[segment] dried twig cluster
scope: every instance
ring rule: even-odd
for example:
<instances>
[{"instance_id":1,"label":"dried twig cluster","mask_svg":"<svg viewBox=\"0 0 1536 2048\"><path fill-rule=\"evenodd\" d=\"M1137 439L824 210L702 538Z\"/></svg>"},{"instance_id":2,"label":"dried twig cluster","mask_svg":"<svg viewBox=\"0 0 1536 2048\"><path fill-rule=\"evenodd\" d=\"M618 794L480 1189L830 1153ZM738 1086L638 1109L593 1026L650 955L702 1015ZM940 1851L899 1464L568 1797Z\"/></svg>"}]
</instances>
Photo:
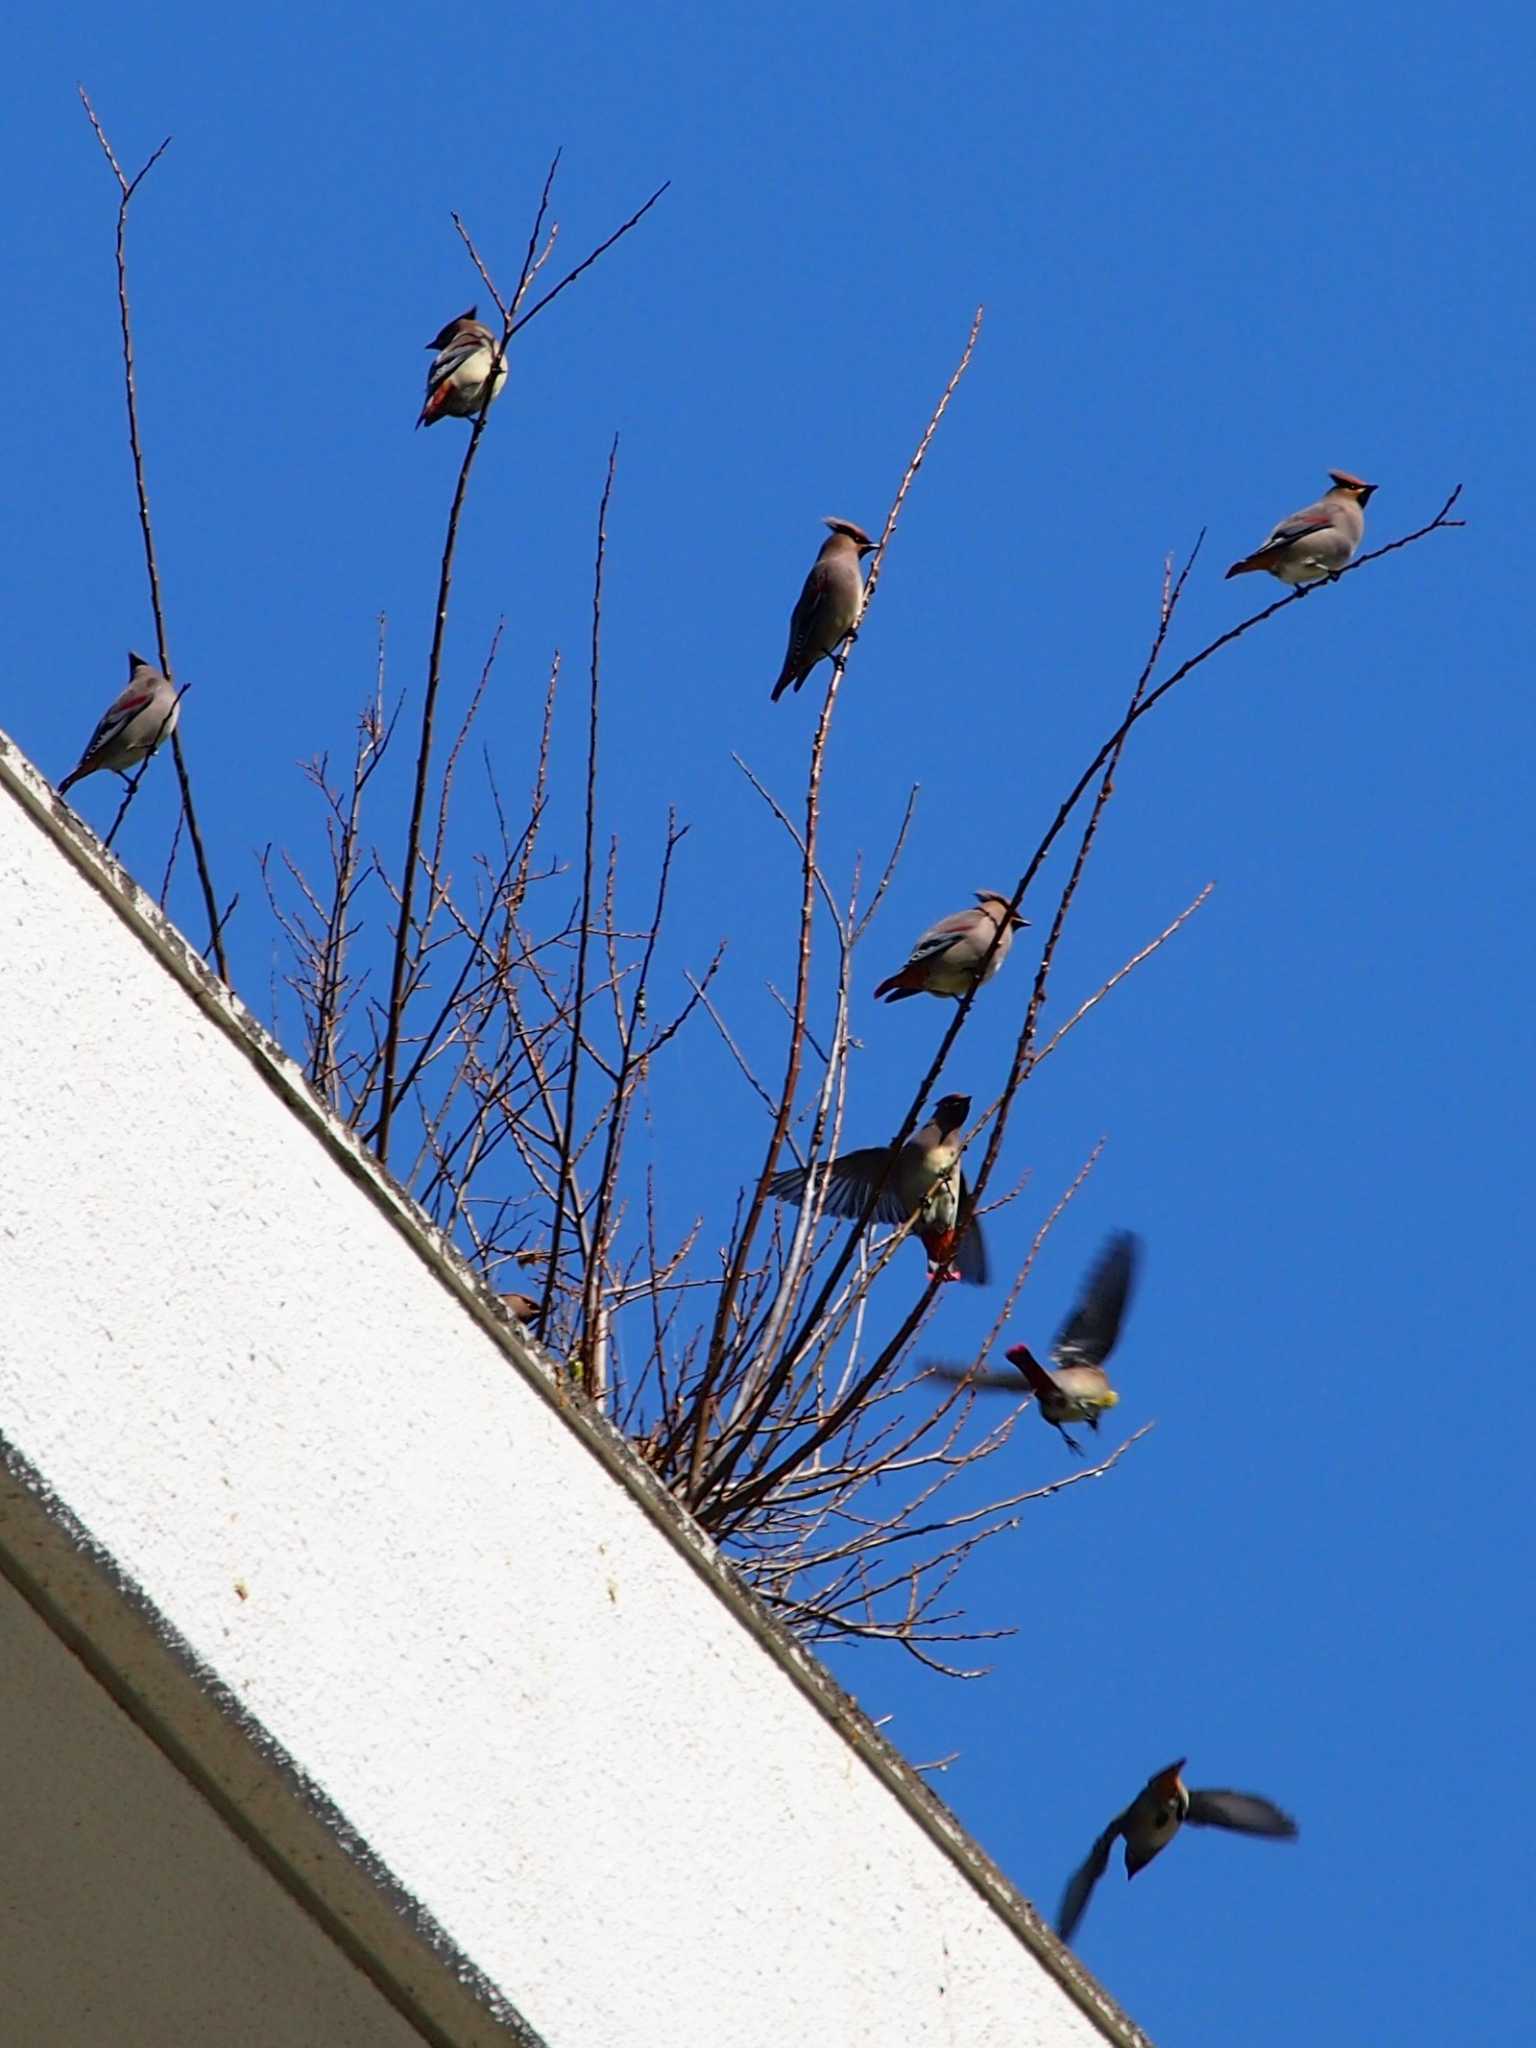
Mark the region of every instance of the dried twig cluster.
<instances>
[{"instance_id":1,"label":"dried twig cluster","mask_svg":"<svg viewBox=\"0 0 1536 2048\"><path fill-rule=\"evenodd\" d=\"M947 1071L992 957L954 1004L862 1211L826 1228L825 1179L812 1179L799 1210L777 1208L772 1192L786 1155L810 1165L839 1155L847 1120L854 959L905 845L912 803L874 886L829 876L821 852L831 726L857 633L834 654L808 746L804 788L792 806L736 764L793 845L799 909L780 1070L771 1082L752 1070L712 988L724 947L668 1001L656 984L657 953L686 826L667 812L646 917L633 929L621 920L618 846L601 829L602 609L617 442L600 491L592 591L578 891L540 848L554 772L551 731L564 669L557 653L548 670L539 743L523 795L509 796L482 754L500 837L463 858L454 839L454 796L499 654L499 627L444 753L439 734L457 544L501 372L515 336L648 215L664 185L541 297L529 299L557 244L549 216L559 157L544 180L515 286L505 293L460 220L454 223L501 323L482 334L493 355L450 498L398 869L377 854L370 803L402 713L388 702L385 635L345 765L320 754L306 770L325 817L328 859L320 876L281 851L262 862L268 902L290 950L288 973L310 1082L477 1264L577 1393L601 1407L772 1605L802 1634L893 1641L942 1669L959 1670L937 1646L989 1636L958 1602L954 1576L976 1547L1014 1526L1026 1504L1107 1474L1152 1425L1144 1424L1098 1461L1031 1488L971 1484L1008 1439L1022 1405L978 1434L971 1406L979 1374L1055 1220L1084 1184L1098 1151L1040 1219L972 1368L938 1380L912 1353L944 1281L941 1260L892 1325L872 1290L919 1220L875 1226L898 1155ZM1031 902L1039 947L1010 1062L966 1139L982 1145L972 1192L978 1213L1016 1202L1023 1184L986 1203L1018 1094L1073 1029L1207 900L1206 888L1042 1038L1051 974L1134 728L1180 683L1306 593L1294 589L1160 674L1199 542L1177 573L1167 567L1150 645L1117 725L1070 787L1021 870L1007 909L1024 904L1059 838L1075 829L1072 859L1047 915ZM709 1254L702 1220L668 1241L652 1167L632 1167L629 1145L642 1088L686 1027L716 1029L765 1114L764 1150L723 1241ZM128 180L87 101L87 112L120 187L117 257L130 437L160 663L171 674L137 413L125 249L128 203L166 145ZM981 310L901 476L872 552L863 616L874 602L905 504L979 343ZM215 962L227 979L224 934L178 733L174 752ZM1456 491L1424 527L1356 559L1346 574L1451 524ZM828 1014L816 1016L812 964L830 957Z\"/></svg>"}]
</instances>

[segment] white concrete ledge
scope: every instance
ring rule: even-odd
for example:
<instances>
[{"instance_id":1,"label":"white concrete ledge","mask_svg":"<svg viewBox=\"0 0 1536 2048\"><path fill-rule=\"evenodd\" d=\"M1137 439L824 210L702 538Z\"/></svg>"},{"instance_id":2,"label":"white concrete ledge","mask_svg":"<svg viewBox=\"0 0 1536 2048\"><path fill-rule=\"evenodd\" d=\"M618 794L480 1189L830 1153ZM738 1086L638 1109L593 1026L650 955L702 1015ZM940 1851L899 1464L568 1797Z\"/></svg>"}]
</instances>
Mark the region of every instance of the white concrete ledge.
<instances>
[{"instance_id":1,"label":"white concrete ledge","mask_svg":"<svg viewBox=\"0 0 1536 2048\"><path fill-rule=\"evenodd\" d=\"M0 1094L5 1126L0 1168L0 1425L8 1457L0 1501L0 1572L242 1846L256 1887L278 1888L326 1938L320 1951L419 2038L442 2044L545 2040L559 2048L655 2048L679 2040L872 2048L964 2041L970 2047L1145 2041L854 1705L749 1594L611 1427L568 1401L459 1258L310 1093L298 1072L13 748L0 739Z\"/></svg>"}]
</instances>

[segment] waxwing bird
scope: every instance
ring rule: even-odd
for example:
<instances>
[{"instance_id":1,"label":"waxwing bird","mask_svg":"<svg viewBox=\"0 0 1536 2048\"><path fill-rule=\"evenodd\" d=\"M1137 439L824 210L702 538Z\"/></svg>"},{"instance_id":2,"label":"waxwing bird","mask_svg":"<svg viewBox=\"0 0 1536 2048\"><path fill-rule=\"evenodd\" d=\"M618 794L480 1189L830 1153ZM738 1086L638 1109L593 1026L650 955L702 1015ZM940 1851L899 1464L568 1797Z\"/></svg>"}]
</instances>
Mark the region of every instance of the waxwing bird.
<instances>
[{"instance_id":1,"label":"waxwing bird","mask_svg":"<svg viewBox=\"0 0 1536 2048\"><path fill-rule=\"evenodd\" d=\"M527 1323L537 1318L541 1304L536 1298L520 1291L501 1292L499 1299L511 1317L520 1323Z\"/></svg>"},{"instance_id":2,"label":"waxwing bird","mask_svg":"<svg viewBox=\"0 0 1536 2048\"><path fill-rule=\"evenodd\" d=\"M1082 1455L1082 1447L1069 1433L1067 1424L1084 1424L1097 1432L1103 1414L1120 1400L1103 1367L1116 1343L1134 1284L1140 1255L1140 1242L1133 1233L1122 1231L1109 1236L1051 1347L1054 1370L1043 1367L1025 1344L1013 1346L1004 1354L1035 1395L1041 1417L1056 1428L1072 1453ZM1019 1394L1019 1380L1011 1373L974 1373L940 1363L932 1368L941 1378Z\"/></svg>"},{"instance_id":3,"label":"waxwing bird","mask_svg":"<svg viewBox=\"0 0 1536 2048\"><path fill-rule=\"evenodd\" d=\"M863 605L864 588L860 560L877 545L856 524L831 517L823 520L831 531L805 581L792 615L783 667L771 693L774 702L792 685L797 692L819 660L829 657L855 627Z\"/></svg>"},{"instance_id":4,"label":"waxwing bird","mask_svg":"<svg viewBox=\"0 0 1536 2048\"><path fill-rule=\"evenodd\" d=\"M1337 576L1350 561L1363 538L1365 506L1377 486L1344 472L1329 471L1333 486L1315 503L1281 521L1258 549L1226 570L1226 578L1265 570L1284 582L1297 587Z\"/></svg>"},{"instance_id":5,"label":"waxwing bird","mask_svg":"<svg viewBox=\"0 0 1536 2048\"><path fill-rule=\"evenodd\" d=\"M873 994L892 1003L923 993L960 999L973 987L994 977L1007 956L1015 929L1026 928L1028 921L1009 909L1009 897L993 890L975 891L978 908L944 917L920 936L901 971L881 982Z\"/></svg>"},{"instance_id":6,"label":"waxwing bird","mask_svg":"<svg viewBox=\"0 0 1536 2048\"><path fill-rule=\"evenodd\" d=\"M415 426L429 425L444 417L475 417L481 410L499 340L476 316L477 308L473 306L447 324L424 346L436 352L427 374L425 402ZM505 353L497 366L490 401L500 395L508 374Z\"/></svg>"},{"instance_id":7,"label":"waxwing bird","mask_svg":"<svg viewBox=\"0 0 1536 2048\"><path fill-rule=\"evenodd\" d=\"M76 767L58 785L62 796L80 779L106 769L123 775L151 755L174 730L179 719L179 694L166 676L142 656L129 651L129 683L101 717Z\"/></svg>"},{"instance_id":8,"label":"waxwing bird","mask_svg":"<svg viewBox=\"0 0 1536 2048\"><path fill-rule=\"evenodd\" d=\"M1182 1825L1209 1827L1279 1839L1295 1839L1299 1833L1296 1823L1264 1796L1223 1789L1188 1789L1179 1776L1187 1759L1181 1759L1153 1776L1127 1809L1110 1822L1066 1887L1058 1916L1058 1933L1063 1941L1071 1941L1096 1884L1106 1871L1115 1840L1123 1836L1126 1876L1131 1879L1168 1845Z\"/></svg>"},{"instance_id":9,"label":"waxwing bird","mask_svg":"<svg viewBox=\"0 0 1536 2048\"><path fill-rule=\"evenodd\" d=\"M970 1110L970 1098L949 1094L935 1103L931 1120L915 1131L902 1145L893 1167L891 1145L856 1150L821 1166L788 1170L775 1176L767 1190L773 1199L801 1207L813 1185L825 1214L849 1220L861 1218L877 1187L881 1190L870 1220L898 1225L917 1215L914 1231L929 1257L931 1278L982 1285L988 1280L985 1250L971 1192L959 1165L959 1133Z\"/></svg>"}]
</instances>

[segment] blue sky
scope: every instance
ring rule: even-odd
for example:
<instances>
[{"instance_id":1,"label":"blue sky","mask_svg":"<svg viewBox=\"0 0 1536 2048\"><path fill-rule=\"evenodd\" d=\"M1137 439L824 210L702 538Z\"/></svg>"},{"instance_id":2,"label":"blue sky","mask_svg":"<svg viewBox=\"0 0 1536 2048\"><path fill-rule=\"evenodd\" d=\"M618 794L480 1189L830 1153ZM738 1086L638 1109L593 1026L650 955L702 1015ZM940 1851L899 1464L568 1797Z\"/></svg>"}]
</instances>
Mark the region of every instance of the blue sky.
<instances>
[{"instance_id":1,"label":"blue sky","mask_svg":"<svg viewBox=\"0 0 1536 2048\"><path fill-rule=\"evenodd\" d=\"M1532 710L1521 591L1530 472L1530 18L1513 8L963 9L348 8L272 19L172 6L133 21L90 3L15 31L26 89L0 136L10 202L9 467L26 515L9 548L7 731L58 777L150 631L122 429L111 255L114 192L73 96L84 80L126 163L176 137L136 204L132 248L144 425L187 743L221 891L242 891L229 939L237 985L263 1016L281 967L254 860L269 842L313 859L320 825L296 762L347 745L385 611L392 685L418 690L458 427L412 435L430 333L480 293L448 220L457 208L502 276L514 275L546 162L562 145L560 258L574 261L666 177L673 187L645 225L522 337L479 470L460 558L448 690L462 704L499 615L508 625L483 732L509 785L524 778L550 649L583 659L595 510L611 435L622 437L610 532L603 807L640 903L670 803L690 824L662 985L732 938L720 1000L754 1052L778 1042L764 978L790 975L791 859L730 753L789 796L801 774L813 694L770 707L787 614L828 512L877 526L979 301L988 309L978 357L912 497L838 707L826 841L834 874L885 851L911 780L922 784L914 842L864 954L851 1120L856 1142L893 1127L946 1019L936 1003L876 1011L867 991L932 917L1017 874L1063 792L1115 721L1151 633L1163 556L1210 532L1171 646L1192 651L1262 594L1219 573L1340 465L1377 480L1372 540L1422 524L1459 480L1468 522L1293 608L1190 682L1137 731L1058 969L1048 1025L1214 879L1212 902L1041 1071L1010 1126L1003 1177L1034 1176L995 1240L1007 1265L1101 1133L1104 1162L1045 1250L1014 1334L1045 1340L1105 1229L1139 1229L1148 1265L1123 1348L1121 1419L1160 1423L1109 1480L1036 1507L964 1582L979 1621L1019 1625L980 1684L940 1683L891 1655L839 1656L836 1667L913 1758L959 1754L938 1789L1045 1910L1100 1825L1155 1767L1187 1752L1190 1780L1265 1790L1301 1820L1296 1848L1191 1836L1130 1889L1112 1872L1078 1937L1085 1960L1163 2042L1513 2038L1536 1993L1524 1912L1532 1662L1528 1551ZM652 1089L673 1217L705 1212L717 1238L763 1140L752 1104L707 1037ZM1016 963L979 1004L951 1077L981 1095L1005 1062L1029 980ZM157 769L120 846L132 866L158 877L173 796ZM576 693L561 714L553 842L576 852ZM945 1299L934 1335L959 1353L985 1328L992 1300ZM1066 1462L1031 1416L1009 1450L1021 1476L1053 1477ZM405 750L375 815L393 850ZM114 803L102 781L76 794L103 827Z\"/></svg>"}]
</instances>

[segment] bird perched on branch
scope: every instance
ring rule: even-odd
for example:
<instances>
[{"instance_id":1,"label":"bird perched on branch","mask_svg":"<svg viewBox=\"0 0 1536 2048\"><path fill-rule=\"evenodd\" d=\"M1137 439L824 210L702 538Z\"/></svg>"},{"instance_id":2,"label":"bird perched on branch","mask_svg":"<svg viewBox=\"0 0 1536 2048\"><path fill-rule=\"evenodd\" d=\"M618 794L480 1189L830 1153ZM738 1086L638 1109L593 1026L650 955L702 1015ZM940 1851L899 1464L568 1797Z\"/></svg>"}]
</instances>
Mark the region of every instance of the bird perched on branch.
<instances>
[{"instance_id":1,"label":"bird perched on branch","mask_svg":"<svg viewBox=\"0 0 1536 2048\"><path fill-rule=\"evenodd\" d=\"M876 546L859 526L839 518L824 519L831 531L805 581L791 618L787 648L782 669L771 693L774 702L792 685L797 692L819 660L830 656L855 628L863 605L864 585L860 568L861 558Z\"/></svg>"},{"instance_id":2,"label":"bird perched on branch","mask_svg":"<svg viewBox=\"0 0 1536 2048\"><path fill-rule=\"evenodd\" d=\"M425 402L415 426L429 425L446 416L473 417L481 411L499 343L498 338L476 318L477 307L473 306L445 325L426 347L436 352L427 374ZM503 352L490 394L492 403L499 396L507 378L507 361Z\"/></svg>"},{"instance_id":3,"label":"bird perched on branch","mask_svg":"<svg viewBox=\"0 0 1536 2048\"><path fill-rule=\"evenodd\" d=\"M993 890L975 891L978 908L946 916L920 935L901 971L883 981L874 991L875 997L893 1003L923 993L960 999L973 987L992 978L1008 955L1014 930L1026 927L1029 921L1009 909L1009 897Z\"/></svg>"},{"instance_id":4,"label":"bird perched on branch","mask_svg":"<svg viewBox=\"0 0 1536 2048\"><path fill-rule=\"evenodd\" d=\"M1123 1838L1125 1868L1129 1880L1167 1846L1182 1826L1213 1827L1278 1839L1296 1839L1297 1824L1270 1801L1259 1795L1223 1789L1188 1789L1179 1776L1187 1759L1181 1759L1154 1775L1127 1808L1109 1823L1065 1888L1056 1927L1062 1941L1070 1941L1100 1877L1105 1873L1116 1838Z\"/></svg>"},{"instance_id":5,"label":"bird perched on branch","mask_svg":"<svg viewBox=\"0 0 1536 2048\"><path fill-rule=\"evenodd\" d=\"M1082 1447L1069 1433L1067 1424L1084 1424L1097 1432L1103 1413L1118 1404L1119 1396L1109 1382L1104 1366L1116 1343L1135 1280L1140 1254L1139 1240L1129 1231L1110 1235L1051 1347L1054 1370L1042 1366L1025 1344L1014 1345L1004 1354L1036 1397L1041 1418L1056 1428L1071 1451L1082 1456ZM1012 1374L994 1373L977 1374L941 1364L932 1368L941 1378L1019 1394L1019 1381Z\"/></svg>"},{"instance_id":6,"label":"bird perched on branch","mask_svg":"<svg viewBox=\"0 0 1536 2048\"><path fill-rule=\"evenodd\" d=\"M869 1220L899 1225L917 1213L916 1234L929 1257L931 1278L982 1285L988 1277L985 1250L969 1187L959 1166L959 1132L970 1110L970 1098L949 1094L935 1103L931 1120L911 1134L893 1161L891 1145L856 1150L821 1166L796 1168L779 1174L768 1184L771 1198L796 1206L803 1205L812 1186L825 1214L852 1221L863 1216L877 1188L881 1190Z\"/></svg>"},{"instance_id":7,"label":"bird perched on branch","mask_svg":"<svg viewBox=\"0 0 1536 2048\"><path fill-rule=\"evenodd\" d=\"M1300 586L1337 576L1351 560L1364 534L1364 508L1377 486L1344 472L1329 471L1333 484L1320 500L1280 522L1257 550L1228 567L1226 578L1265 570L1289 585Z\"/></svg>"},{"instance_id":8,"label":"bird perched on branch","mask_svg":"<svg viewBox=\"0 0 1536 2048\"><path fill-rule=\"evenodd\" d=\"M162 672L142 656L129 651L129 682L101 717L76 767L58 785L62 796L80 779L106 769L123 775L149 757L174 730L179 719L179 696L175 687Z\"/></svg>"},{"instance_id":9,"label":"bird perched on branch","mask_svg":"<svg viewBox=\"0 0 1536 2048\"><path fill-rule=\"evenodd\" d=\"M518 1291L500 1292L498 1297L511 1317L521 1323L527 1323L537 1318L541 1305L540 1300Z\"/></svg>"}]
</instances>

